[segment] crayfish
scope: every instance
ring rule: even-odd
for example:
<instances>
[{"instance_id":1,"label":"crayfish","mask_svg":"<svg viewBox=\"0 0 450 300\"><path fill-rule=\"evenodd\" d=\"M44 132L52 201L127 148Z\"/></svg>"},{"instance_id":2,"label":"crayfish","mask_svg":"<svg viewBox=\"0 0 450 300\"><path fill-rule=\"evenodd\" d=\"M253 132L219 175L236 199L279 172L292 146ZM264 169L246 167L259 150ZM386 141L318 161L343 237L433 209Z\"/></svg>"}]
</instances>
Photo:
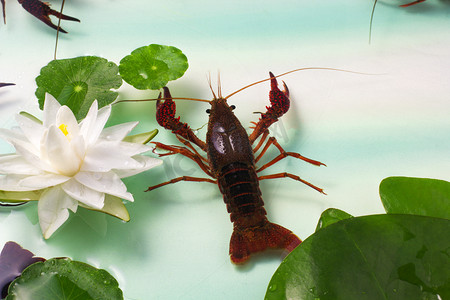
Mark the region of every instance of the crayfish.
<instances>
[{"instance_id":1,"label":"crayfish","mask_svg":"<svg viewBox=\"0 0 450 300\"><path fill-rule=\"evenodd\" d=\"M270 78L251 84L233 93L226 97L222 97L220 87L217 98L213 90L213 100L187 99L208 102L212 107L206 111L209 115L208 127L205 142L199 139L188 125L180 121L180 117L175 117L176 107L173 99L181 99L172 97L168 88L163 88L163 96L159 95L156 105L156 120L164 128L172 131L184 146L168 145L156 142L154 148L166 151L159 156L180 154L196 162L200 167L210 178L204 178L183 176L149 187L148 191L173 183L182 181L205 182L217 184L221 192L234 227L230 242L229 254L232 262L236 264L242 263L249 259L251 254L270 248L281 248L290 251L300 244L301 240L289 230L281 226L268 221L259 185L260 180L280 178L290 178L303 183L322 193L322 189L302 179L296 175L286 172L267 175L258 175L258 173L287 157L292 157L300 159L317 166L325 164L305 157L295 152L286 152L274 137L269 136L269 127L288 111L290 106L289 92L285 83L283 91L279 89L276 77L270 72ZM234 113L235 106L227 104L227 99L241 90L266 80L270 80L271 89L269 96L271 105L267 107L267 111L261 114L259 121L254 124L253 130L249 136L246 131ZM272 145L279 150L280 154L259 168L255 165ZM207 158L199 154L197 147L207 153ZM259 155L254 156L260 150Z\"/></svg>"},{"instance_id":2,"label":"crayfish","mask_svg":"<svg viewBox=\"0 0 450 300\"><path fill-rule=\"evenodd\" d=\"M39 0L17 0L23 7L27 11L35 17L56 30L58 30L58 26L52 23L51 18L50 20L50 15L53 15L60 19L68 20L73 21L80 22L80 20L71 16L65 15L58 11L51 9L49 4L46 2L42 2ZM4 23L6 24L5 4L5 0L0 0L2 5ZM68 32L59 27L59 31L64 33Z\"/></svg>"}]
</instances>

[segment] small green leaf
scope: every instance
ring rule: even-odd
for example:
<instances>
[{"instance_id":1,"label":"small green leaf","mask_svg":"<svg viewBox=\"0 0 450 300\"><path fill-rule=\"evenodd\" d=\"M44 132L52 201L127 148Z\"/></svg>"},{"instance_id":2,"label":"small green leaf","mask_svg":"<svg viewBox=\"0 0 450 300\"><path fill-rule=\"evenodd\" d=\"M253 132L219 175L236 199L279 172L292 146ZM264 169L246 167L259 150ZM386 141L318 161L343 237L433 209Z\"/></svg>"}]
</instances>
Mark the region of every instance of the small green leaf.
<instances>
[{"instance_id":1,"label":"small green leaf","mask_svg":"<svg viewBox=\"0 0 450 300\"><path fill-rule=\"evenodd\" d=\"M149 89L156 90L165 86L168 81L174 80L182 76L188 68L188 62L186 56L178 49L174 47L154 44L148 46L144 46L136 49L129 55L125 57L120 61L119 68L120 74L125 81L136 88L142 90Z\"/></svg>"},{"instance_id":2,"label":"small green leaf","mask_svg":"<svg viewBox=\"0 0 450 300\"><path fill-rule=\"evenodd\" d=\"M381 182L379 190L381 199L387 213L398 214L411 214L429 216L450 219L450 182L442 180L421 178L401 177L388 177Z\"/></svg>"},{"instance_id":3,"label":"small green leaf","mask_svg":"<svg viewBox=\"0 0 450 300\"><path fill-rule=\"evenodd\" d=\"M12 282L9 288L6 300L61 299L67 300L74 299L81 299L85 300L96 299L108 300L123 299L123 295L114 277L104 270L95 268L87 264L81 262L73 261L67 258L54 258L43 262L39 262L30 266L23 271L22 275Z\"/></svg>"},{"instance_id":4,"label":"small green leaf","mask_svg":"<svg viewBox=\"0 0 450 300\"><path fill-rule=\"evenodd\" d=\"M345 219L352 218L353 216L341 210L333 208L328 208L330 209L325 210L321 215L318 223L316 229L316 231L322 228L324 228L332 224Z\"/></svg>"},{"instance_id":5,"label":"small green leaf","mask_svg":"<svg viewBox=\"0 0 450 300\"><path fill-rule=\"evenodd\" d=\"M94 99L98 101L99 108L107 105L113 102L117 98L118 93L110 89L117 89L122 85L122 80L118 73L118 66L112 62L100 57L92 56L84 56L69 59L53 60L46 66L41 69L40 74L36 79L37 86L36 95L38 97L41 110L45 100L45 93L51 94L63 105L67 105L74 113L78 120L83 119L86 115Z\"/></svg>"},{"instance_id":6,"label":"small green leaf","mask_svg":"<svg viewBox=\"0 0 450 300\"><path fill-rule=\"evenodd\" d=\"M416 300L423 299L450 299L450 240L447 235L450 230L450 220L413 215L374 215L346 219L321 229L309 237L286 257L271 279L266 294L266 300L281 299L342 300L401 299Z\"/></svg>"},{"instance_id":7,"label":"small green leaf","mask_svg":"<svg viewBox=\"0 0 450 300\"><path fill-rule=\"evenodd\" d=\"M141 133L139 134L126 136L126 137L122 140L126 142L137 143L146 144L151 140L157 135L158 131L157 129L154 130L149 132Z\"/></svg>"}]
</instances>

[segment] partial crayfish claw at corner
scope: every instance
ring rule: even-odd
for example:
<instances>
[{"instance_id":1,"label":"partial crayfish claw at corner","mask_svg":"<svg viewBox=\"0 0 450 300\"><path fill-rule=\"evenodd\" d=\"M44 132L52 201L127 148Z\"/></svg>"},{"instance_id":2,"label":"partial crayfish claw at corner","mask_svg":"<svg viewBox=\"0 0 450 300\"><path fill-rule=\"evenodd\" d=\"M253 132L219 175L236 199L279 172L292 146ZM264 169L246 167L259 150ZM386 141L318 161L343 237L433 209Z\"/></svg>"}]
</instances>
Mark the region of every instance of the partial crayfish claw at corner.
<instances>
[{"instance_id":1,"label":"partial crayfish claw at corner","mask_svg":"<svg viewBox=\"0 0 450 300\"><path fill-rule=\"evenodd\" d=\"M4 24L6 24L6 20L5 7L5 0L0 0L2 5L2 9L3 15Z\"/></svg>"},{"instance_id":2,"label":"partial crayfish claw at corner","mask_svg":"<svg viewBox=\"0 0 450 300\"><path fill-rule=\"evenodd\" d=\"M13 83L1 83L0 81L0 87L11 86L16 84Z\"/></svg>"},{"instance_id":3,"label":"partial crayfish claw at corner","mask_svg":"<svg viewBox=\"0 0 450 300\"><path fill-rule=\"evenodd\" d=\"M48 3L37 0L18 0L19 3L22 4L23 8L31 14L46 24L50 27L56 30L58 29L57 25L53 24L49 16L53 15L61 19L73 21L80 22L80 20L76 18L69 16L63 14L55 10L51 9ZM59 32L60 31L64 33L68 33L63 28L59 28Z\"/></svg>"}]
</instances>

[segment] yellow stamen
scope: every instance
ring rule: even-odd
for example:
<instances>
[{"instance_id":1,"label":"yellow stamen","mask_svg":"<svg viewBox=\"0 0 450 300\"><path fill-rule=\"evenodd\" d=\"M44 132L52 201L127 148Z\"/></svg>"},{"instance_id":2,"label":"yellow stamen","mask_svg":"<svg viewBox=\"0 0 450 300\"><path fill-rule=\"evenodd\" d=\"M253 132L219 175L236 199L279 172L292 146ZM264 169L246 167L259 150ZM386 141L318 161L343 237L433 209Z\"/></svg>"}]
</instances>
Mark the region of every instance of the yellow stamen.
<instances>
[{"instance_id":1,"label":"yellow stamen","mask_svg":"<svg viewBox=\"0 0 450 300\"><path fill-rule=\"evenodd\" d=\"M58 128L62 131L65 136L66 136L68 135L67 126L66 124L61 124Z\"/></svg>"}]
</instances>

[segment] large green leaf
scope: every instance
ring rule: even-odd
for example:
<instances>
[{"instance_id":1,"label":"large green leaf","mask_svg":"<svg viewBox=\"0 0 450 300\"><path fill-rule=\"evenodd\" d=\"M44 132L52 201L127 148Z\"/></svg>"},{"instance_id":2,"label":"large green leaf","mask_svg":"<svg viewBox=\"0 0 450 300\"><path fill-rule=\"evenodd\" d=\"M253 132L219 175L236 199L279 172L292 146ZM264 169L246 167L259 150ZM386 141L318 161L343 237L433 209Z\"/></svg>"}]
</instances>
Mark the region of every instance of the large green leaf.
<instances>
[{"instance_id":1,"label":"large green leaf","mask_svg":"<svg viewBox=\"0 0 450 300\"><path fill-rule=\"evenodd\" d=\"M88 300L95 299L110 300L123 299L123 295L118 286L118 282L109 273L104 270L95 268L82 262L73 261L67 258L54 258L43 262L39 262L30 266L23 271L22 275L11 283L6 300L31 300L40 299L65 300L78 299Z\"/></svg>"},{"instance_id":2,"label":"large green leaf","mask_svg":"<svg viewBox=\"0 0 450 300\"><path fill-rule=\"evenodd\" d=\"M147 89L157 90L165 86L168 81L174 80L182 76L188 68L188 62L186 56L178 49L174 47L154 44L148 46L144 46L136 49L129 55L123 58L120 62L119 68L122 78L128 83L138 89L144 90Z\"/></svg>"},{"instance_id":3,"label":"large green leaf","mask_svg":"<svg viewBox=\"0 0 450 300\"><path fill-rule=\"evenodd\" d=\"M339 221L350 218L354 217L353 216L341 210L333 208L329 208L322 213L319 219L318 223L316 227L316 231L322 228L324 228Z\"/></svg>"},{"instance_id":4,"label":"large green leaf","mask_svg":"<svg viewBox=\"0 0 450 300\"><path fill-rule=\"evenodd\" d=\"M450 219L450 182L442 180L421 178L401 177L388 177L382 181L379 187L381 199L387 213L400 214L412 214L429 216Z\"/></svg>"},{"instance_id":5,"label":"large green leaf","mask_svg":"<svg viewBox=\"0 0 450 300\"><path fill-rule=\"evenodd\" d=\"M266 300L281 299L361 300L368 299L450 299L450 241L448 233L450 232L450 220L412 215L375 215L346 219L321 229L307 239L286 257L271 279L266 295Z\"/></svg>"},{"instance_id":6,"label":"large green leaf","mask_svg":"<svg viewBox=\"0 0 450 300\"><path fill-rule=\"evenodd\" d=\"M87 113L93 101L97 99L99 108L107 105L113 102L117 98L118 93L110 89L118 89L122 83L122 79L118 74L119 70L116 64L100 57L94 56L85 56L66 59L54 60L40 70L40 74L36 79L37 86L36 95L39 100L39 105L42 110L46 92L52 95L63 105L67 105L74 113L78 120L83 119Z\"/></svg>"}]
</instances>

